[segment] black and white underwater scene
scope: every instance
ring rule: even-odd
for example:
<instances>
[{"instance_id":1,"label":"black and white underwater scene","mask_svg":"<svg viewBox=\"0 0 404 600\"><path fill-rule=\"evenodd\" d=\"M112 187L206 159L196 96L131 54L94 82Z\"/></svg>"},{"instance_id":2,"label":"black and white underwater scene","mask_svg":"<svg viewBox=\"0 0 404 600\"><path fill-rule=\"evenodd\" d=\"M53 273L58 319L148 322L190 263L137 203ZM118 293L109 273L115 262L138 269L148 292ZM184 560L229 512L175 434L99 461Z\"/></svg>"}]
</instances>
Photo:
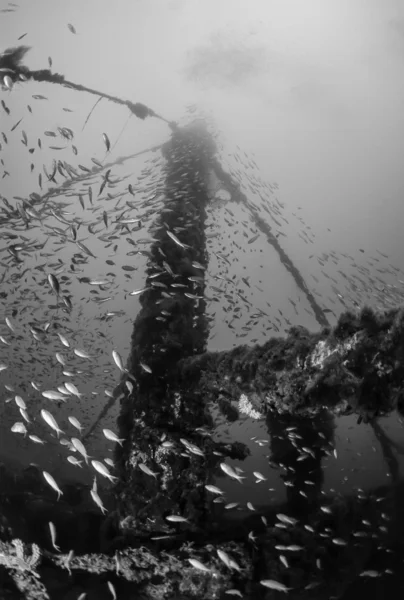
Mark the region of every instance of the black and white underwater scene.
<instances>
[{"instance_id":1,"label":"black and white underwater scene","mask_svg":"<svg viewBox=\"0 0 404 600\"><path fill-rule=\"evenodd\" d=\"M0 600L280 600L402 599L404 595L404 6L401 0L21 0L0 2Z\"/></svg>"}]
</instances>

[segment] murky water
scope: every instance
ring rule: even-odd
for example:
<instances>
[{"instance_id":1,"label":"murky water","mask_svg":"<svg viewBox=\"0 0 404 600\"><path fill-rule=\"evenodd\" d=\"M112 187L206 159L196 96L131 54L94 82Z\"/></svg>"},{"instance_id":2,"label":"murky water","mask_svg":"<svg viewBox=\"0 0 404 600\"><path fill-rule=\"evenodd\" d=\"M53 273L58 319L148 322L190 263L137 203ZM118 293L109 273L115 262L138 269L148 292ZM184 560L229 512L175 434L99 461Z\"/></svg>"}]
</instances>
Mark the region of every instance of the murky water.
<instances>
[{"instance_id":1,"label":"murky water","mask_svg":"<svg viewBox=\"0 0 404 600\"><path fill-rule=\"evenodd\" d=\"M21 43L33 46L23 61L32 69L49 67L72 81L121 97L148 103L157 112L184 125L199 117L206 118L217 138L220 164L249 200L247 204L234 196L216 172L211 177L212 198L206 226L209 262L206 277L207 316L210 320L209 350L227 349L240 344L264 343L270 336L285 334L291 325L302 325L313 331L319 328L316 306L332 325L342 311L367 303L376 309L400 305L404 293L403 250L401 239L403 176L397 165L403 143L394 132L402 129L402 111L386 110L383 96L366 77L371 64L395 107L404 97L399 79L402 9L393 2L373 6L381 20L355 2L345 8L355 22L370 16L358 48L349 27L346 45L356 51L359 63L354 69L335 38L326 39L335 26L347 26L342 8L321 8L323 26L319 29L311 12L311 34L294 40L285 32L266 43L269 20L279 18L281 31L287 21L284 8L257 3L245 24L225 0L214 18L195 3L170 2L156 11L145 3L89 3L83 13L77 3L41 2L34 7L22 2L16 10L1 15L2 50ZM66 456L78 454L62 441L78 434L67 418L74 415L83 426L83 441L92 459L112 459L114 445L101 433L106 428L115 431L119 407L116 389L122 376L111 355L115 349L126 364L133 324L140 308L138 295L129 295L145 286L147 255L152 243L156 217L164 210L164 160L158 147L171 135L166 124L155 119L128 119L128 109L102 100L84 125L98 97L47 83L21 82L0 92L1 167L0 260L0 362L8 367L0 372L0 461L17 474L31 465L53 474L59 483L92 483L95 472L83 462L79 468L68 462ZM216 425L214 439L244 443L251 453L244 461L229 461L245 478L242 484L220 474L214 482L225 494L213 509L224 518L238 519L255 510L260 514L285 501L301 510L302 489L314 498L353 495L389 484L392 476L377 434L370 424L358 424L355 416L325 419L309 423L272 415L258 419L244 414L231 424L213 407ZM401 416L393 414L378 423L391 442L402 477L404 448ZM46 218L10 216L34 192L34 211L47 204ZM59 389L67 380L75 384L81 395L66 394L64 402L45 399L42 391ZM296 447L286 427L319 450L297 463ZM59 439L41 417L41 409L50 411L63 431ZM28 423L15 402L18 395L25 401ZM10 430L17 421L26 424L27 435ZM61 290L56 294L47 276L55 275ZM63 127L72 131L72 138L63 137ZM153 41L161 35L159 54ZM322 55L330 55L329 72ZM140 154L118 163L117 158ZM237 58L231 48L242 47ZM108 153L104 133L112 145ZM100 35L110 40L100 46ZM122 219L134 219L122 228ZM66 25L74 22L75 35ZM74 351L86 351L88 359Z\"/></svg>"}]
</instances>

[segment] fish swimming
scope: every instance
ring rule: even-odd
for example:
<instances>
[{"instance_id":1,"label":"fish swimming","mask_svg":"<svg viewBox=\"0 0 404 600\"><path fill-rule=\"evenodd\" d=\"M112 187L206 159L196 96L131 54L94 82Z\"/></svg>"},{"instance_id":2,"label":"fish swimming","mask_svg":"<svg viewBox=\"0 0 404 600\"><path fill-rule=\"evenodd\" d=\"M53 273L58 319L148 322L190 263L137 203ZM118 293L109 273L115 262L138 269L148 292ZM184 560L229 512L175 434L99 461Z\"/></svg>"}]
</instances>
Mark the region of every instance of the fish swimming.
<instances>
[{"instance_id":1,"label":"fish swimming","mask_svg":"<svg viewBox=\"0 0 404 600\"><path fill-rule=\"evenodd\" d=\"M60 286L59 282L56 277L52 274L48 274L48 280L51 287L56 296L59 296L60 290Z\"/></svg>"},{"instance_id":2,"label":"fish swimming","mask_svg":"<svg viewBox=\"0 0 404 600\"><path fill-rule=\"evenodd\" d=\"M116 364L120 371L125 372L127 371L123 365L123 363L121 357L117 351L113 349L112 354L113 358Z\"/></svg>"},{"instance_id":3,"label":"fish swimming","mask_svg":"<svg viewBox=\"0 0 404 600\"><path fill-rule=\"evenodd\" d=\"M89 455L88 455L84 446L81 441L77 438L71 438L71 441L73 446L84 458L86 462L87 465L88 463Z\"/></svg>"},{"instance_id":4,"label":"fish swimming","mask_svg":"<svg viewBox=\"0 0 404 600\"><path fill-rule=\"evenodd\" d=\"M6 87L11 91L13 87L13 82L10 76L7 75L3 77L3 82L5 86Z\"/></svg>"},{"instance_id":5,"label":"fish swimming","mask_svg":"<svg viewBox=\"0 0 404 600\"><path fill-rule=\"evenodd\" d=\"M191 247L181 242L171 231L166 231L167 235L174 241L174 243L183 249L186 249Z\"/></svg>"},{"instance_id":6,"label":"fish swimming","mask_svg":"<svg viewBox=\"0 0 404 600\"><path fill-rule=\"evenodd\" d=\"M110 150L111 144L110 146L110 141L107 134L105 133L102 134L102 135L104 143L105 143L106 149L108 153Z\"/></svg>"},{"instance_id":7,"label":"fish swimming","mask_svg":"<svg viewBox=\"0 0 404 600\"><path fill-rule=\"evenodd\" d=\"M262 580L261 579L260 584L270 589L287 593L291 588L286 587L285 585L281 583L274 580Z\"/></svg>"},{"instance_id":8,"label":"fish swimming","mask_svg":"<svg viewBox=\"0 0 404 600\"><path fill-rule=\"evenodd\" d=\"M118 437L115 433L108 429L103 429L103 433L106 438L119 444L122 446L122 443L126 440L122 439L118 438Z\"/></svg>"},{"instance_id":9,"label":"fish swimming","mask_svg":"<svg viewBox=\"0 0 404 600\"><path fill-rule=\"evenodd\" d=\"M109 581L107 581L107 584L112 596L113 600L117 600L117 596L114 585Z\"/></svg>"},{"instance_id":10,"label":"fish swimming","mask_svg":"<svg viewBox=\"0 0 404 600\"><path fill-rule=\"evenodd\" d=\"M167 520L171 522L188 522L188 519L179 515L170 515L164 518Z\"/></svg>"},{"instance_id":11,"label":"fish swimming","mask_svg":"<svg viewBox=\"0 0 404 600\"><path fill-rule=\"evenodd\" d=\"M78 466L82 468L82 461L79 461L76 457L72 456L69 455L67 458L68 462L75 466Z\"/></svg>"},{"instance_id":12,"label":"fish swimming","mask_svg":"<svg viewBox=\"0 0 404 600\"><path fill-rule=\"evenodd\" d=\"M189 563L195 568L204 572L211 572L211 569L209 568L201 562L199 560L191 558L188 558Z\"/></svg>"},{"instance_id":13,"label":"fish swimming","mask_svg":"<svg viewBox=\"0 0 404 600\"><path fill-rule=\"evenodd\" d=\"M23 409L26 410L26 408L27 408L25 403L21 396L16 395L15 397L15 401L18 407Z\"/></svg>"},{"instance_id":14,"label":"fish swimming","mask_svg":"<svg viewBox=\"0 0 404 600\"><path fill-rule=\"evenodd\" d=\"M42 396L48 399L58 401L66 401L66 399L65 395L60 392L58 392L51 390L47 390L43 392L42 391Z\"/></svg>"},{"instance_id":15,"label":"fish swimming","mask_svg":"<svg viewBox=\"0 0 404 600\"><path fill-rule=\"evenodd\" d=\"M229 568L231 568L230 564L231 560L229 556L225 551L218 549L216 551L218 556L223 563Z\"/></svg>"},{"instance_id":16,"label":"fish swimming","mask_svg":"<svg viewBox=\"0 0 404 600\"><path fill-rule=\"evenodd\" d=\"M142 463L139 463L139 468L146 474L154 477L157 478L158 473L153 472L150 468L146 465Z\"/></svg>"},{"instance_id":17,"label":"fish swimming","mask_svg":"<svg viewBox=\"0 0 404 600\"><path fill-rule=\"evenodd\" d=\"M61 342L65 347L70 347L70 344L66 337L59 333L56 335L58 335Z\"/></svg>"},{"instance_id":18,"label":"fish swimming","mask_svg":"<svg viewBox=\"0 0 404 600\"><path fill-rule=\"evenodd\" d=\"M79 357L82 358L91 360L89 359L93 358L85 351L81 349L76 349L78 348L74 349L74 354Z\"/></svg>"},{"instance_id":19,"label":"fish swimming","mask_svg":"<svg viewBox=\"0 0 404 600\"><path fill-rule=\"evenodd\" d=\"M25 437L27 433L27 429L24 423L20 422L16 422L11 428L11 431L15 433L22 433L24 436Z\"/></svg>"},{"instance_id":20,"label":"fish swimming","mask_svg":"<svg viewBox=\"0 0 404 600\"><path fill-rule=\"evenodd\" d=\"M81 432L83 428L80 423L75 417L71 416L69 416L68 419L71 424L72 425Z\"/></svg>"},{"instance_id":21,"label":"fish swimming","mask_svg":"<svg viewBox=\"0 0 404 600\"><path fill-rule=\"evenodd\" d=\"M276 515L278 519L282 522L293 526L297 524L297 519L293 518L283 514L280 513Z\"/></svg>"},{"instance_id":22,"label":"fish swimming","mask_svg":"<svg viewBox=\"0 0 404 600\"><path fill-rule=\"evenodd\" d=\"M220 463L220 467L224 473L242 483L242 479L246 478L245 477L238 475L233 468L229 465L225 463Z\"/></svg>"},{"instance_id":23,"label":"fish swimming","mask_svg":"<svg viewBox=\"0 0 404 600\"><path fill-rule=\"evenodd\" d=\"M60 552L60 550L59 546L56 545L56 530L55 525L51 522L49 522L49 526L50 530L52 545L56 551Z\"/></svg>"},{"instance_id":24,"label":"fish swimming","mask_svg":"<svg viewBox=\"0 0 404 600\"><path fill-rule=\"evenodd\" d=\"M73 383L69 382L65 382L65 386L68 391L72 394L80 398L84 395L80 393L77 388Z\"/></svg>"},{"instance_id":25,"label":"fish swimming","mask_svg":"<svg viewBox=\"0 0 404 600\"><path fill-rule=\"evenodd\" d=\"M29 423L31 422L29 418L26 410L20 407L19 410L21 415L26 422Z\"/></svg>"},{"instance_id":26,"label":"fish swimming","mask_svg":"<svg viewBox=\"0 0 404 600\"><path fill-rule=\"evenodd\" d=\"M52 414L47 411L43 409L42 409L40 413L43 419L50 427L56 431L58 438L60 433L64 433L59 427L55 419Z\"/></svg>"},{"instance_id":27,"label":"fish swimming","mask_svg":"<svg viewBox=\"0 0 404 600\"><path fill-rule=\"evenodd\" d=\"M30 435L27 437L36 443L43 444L46 443L37 436L35 435Z\"/></svg>"},{"instance_id":28,"label":"fish swimming","mask_svg":"<svg viewBox=\"0 0 404 600\"><path fill-rule=\"evenodd\" d=\"M111 475L109 471L105 465L99 461L93 460L92 459L91 463L95 470L96 470L105 477L109 479L112 483L119 478L116 477Z\"/></svg>"},{"instance_id":29,"label":"fish swimming","mask_svg":"<svg viewBox=\"0 0 404 600\"><path fill-rule=\"evenodd\" d=\"M205 485L205 489L206 489L211 492L217 494L223 495L224 493L223 491L215 486L211 485L207 484L209 485Z\"/></svg>"},{"instance_id":30,"label":"fish swimming","mask_svg":"<svg viewBox=\"0 0 404 600\"><path fill-rule=\"evenodd\" d=\"M108 512L106 508L104 506L101 499L98 494L96 490L92 489L90 492L93 500L97 506L101 509L101 510L104 515L107 511Z\"/></svg>"},{"instance_id":31,"label":"fish swimming","mask_svg":"<svg viewBox=\"0 0 404 600\"><path fill-rule=\"evenodd\" d=\"M58 497L57 500L59 500L61 495L63 495L63 493L60 489L53 477L47 472L43 470L43 475L48 484L58 493Z\"/></svg>"}]
</instances>

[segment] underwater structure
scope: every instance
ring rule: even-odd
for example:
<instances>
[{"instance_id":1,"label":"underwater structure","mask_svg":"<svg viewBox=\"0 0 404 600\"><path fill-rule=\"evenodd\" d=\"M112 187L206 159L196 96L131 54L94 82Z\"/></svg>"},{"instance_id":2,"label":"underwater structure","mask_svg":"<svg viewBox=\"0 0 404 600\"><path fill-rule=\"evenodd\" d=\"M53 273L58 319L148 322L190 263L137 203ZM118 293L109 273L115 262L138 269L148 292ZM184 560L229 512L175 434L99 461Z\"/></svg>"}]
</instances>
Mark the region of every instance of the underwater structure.
<instances>
[{"instance_id":1,"label":"underwater structure","mask_svg":"<svg viewBox=\"0 0 404 600\"><path fill-rule=\"evenodd\" d=\"M165 159L164 186L157 191L164 196L164 209L157 215L144 288L139 293L141 309L133 325L131 353L116 395L122 397L118 436L126 441L114 451L119 476L114 491L114 508L99 522L98 549L90 554L47 552L8 519L5 498L0 504L0 586L7 598L44 599L65 596L85 583L94 597L206 600L236 597L263 599L275 597L274 591L288 591L289 597L317 599L342 595L368 562L377 541L366 535L353 545L342 544L365 518L375 522L379 517L379 499L384 496L387 507L393 507L397 496L385 489L363 495L361 501L320 499L329 509L318 516L322 479L321 461L325 450L317 443L318 431L329 446L333 437L332 414L358 413L358 420L370 421L395 409L402 410L403 396L404 311L400 307L379 314L366 307L356 313L344 313L332 329L299 273L269 229L265 232L302 291L304 289L321 328L315 334L302 327L292 327L286 337L271 337L266 343L220 352L206 352L209 327L204 294L208 259L206 247L206 208L212 200L212 173L239 202L249 202L216 160L215 142L202 121L197 121L185 128L173 127L170 139L161 149ZM216 406L228 423L236 421L242 413L264 415L272 438L272 459L279 464L292 450L277 438L292 417L301 421L307 457L293 447L293 469L288 490L289 526L276 527L277 505L236 522L227 517L224 505L206 488L228 459L244 459L249 449L242 444L217 442L210 433L215 424L211 406ZM316 531L307 530L293 515L302 512L301 502L308 518L316 513ZM285 576L276 546L293 553ZM310 474L313 485L307 497L298 496L297 491ZM337 523L341 538L338 543L322 533ZM392 524L386 543L396 543ZM9 475L1 473L3 484Z\"/></svg>"}]
</instances>

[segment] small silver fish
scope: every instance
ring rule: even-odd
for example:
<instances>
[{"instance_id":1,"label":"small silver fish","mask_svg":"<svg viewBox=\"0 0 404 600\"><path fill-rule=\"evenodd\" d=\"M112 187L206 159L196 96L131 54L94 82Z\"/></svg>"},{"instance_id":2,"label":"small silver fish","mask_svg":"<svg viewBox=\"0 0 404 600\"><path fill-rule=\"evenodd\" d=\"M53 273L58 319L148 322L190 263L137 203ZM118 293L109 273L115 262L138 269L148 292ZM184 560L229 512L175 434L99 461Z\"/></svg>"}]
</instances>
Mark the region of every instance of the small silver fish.
<instances>
[{"instance_id":1,"label":"small silver fish","mask_svg":"<svg viewBox=\"0 0 404 600\"><path fill-rule=\"evenodd\" d=\"M52 523L54 522L49 522L49 526L50 530L52 544L54 548L57 552L60 552L61 551L59 546L56 545L56 529L54 524Z\"/></svg>"},{"instance_id":2,"label":"small silver fish","mask_svg":"<svg viewBox=\"0 0 404 600\"><path fill-rule=\"evenodd\" d=\"M78 467L82 468L82 461L79 461L76 457L69 455L67 458L68 462L75 466L80 466Z\"/></svg>"},{"instance_id":3,"label":"small silver fish","mask_svg":"<svg viewBox=\"0 0 404 600\"><path fill-rule=\"evenodd\" d=\"M122 443L126 440L122 439L118 438L118 437L115 433L108 429L103 429L103 433L106 438L121 445L122 447Z\"/></svg>"},{"instance_id":4,"label":"small silver fish","mask_svg":"<svg viewBox=\"0 0 404 600\"><path fill-rule=\"evenodd\" d=\"M116 565L116 573L118 576L121 570L121 563L120 565L119 555L118 551L116 551L114 556Z\"/></svg>"},{"instance_id":5,"label":"small silver fish","mask_svg":"<svg viewBox=\"0 0 404 600\"><path fill-rule=\"evenodd\" d=\"M224 473L242 483L242 479L246 478L244 477L243 477L236 473L236 471L229 465L225 463L220 463L220 467Z\"/></svg>"},{"instance_id":6,"label":"small silver fish","mask_svg":"<svg viewBox=\"0 0 404 600\"><path fill-rule=\"evenodd\" d=\"M45 444L46 443L37 436L35 435L30 435L28 436L33 442L41 444Z\"/></svg>"},{"instance_id":7,"label":"small silver fish","mask_svg":"<svg viewBox=\"0 0 404 600\"><path fill-rule=\"evenodd\" d=\"M217 494L224 494L224 492L220 489L215 486L211 485L205 485L205 489L206 489L211 492Z\"/></svg>"},{"instance_id":8,"label":"small silver fish","mask_svg":"<svg viewBox=\"0 0 404 600\"><path fill-rule=\"evenodd\" d=\"M11 331L15 332L15 328L14 326L9 318L10 317L5 317L5 322L8 327Z\"/></svg>"},{"instance_id":9,"label":"small silver fish","mask_svg":"<svg viewBox=\"0 0 404 600\"><path fill-rule=\"evenodd\" d=\"M108 512L106 508L104 506L96 490L92 489L90 492L93 500L97 506L101 509L102 513L104 514Z\"/></svg>"},{"instance_id":10,"label":"small silver fish","mask_svg":"<svg viewBox=\"0 0 404 600\"><path fill-rule=\"evenodd\" d=\"M112 355L115 363L121 372L126 372L126 370L123 364L122 359L119 353L115 350L113 350Z\"/></svg>"},{"instance_id":11,"label":"small silver fish","mask_svg":"<svg viewBox=\"0 0 404 600\"><path fill-rule=\"evenodd\" d=\"M61 393L67 396L70 396L71 394L66 388L64 384L57 386L57 390Z\"/></svg>"},{"instance_id":12,"label":"small silver fish","mask_svg":"<svg viewBox=\"0 0 404 600\"><path fill-rule=\"evenodd\" d=\"M70 347L70 344L66 337L59 333L57 334L62 344L66 347Z\"/></svg>"},{"instance_id":13,"label":"small silver fish","mask_svg":"<svg viewBox=\"0 0 404 600\"><path fill-rule=\"evenodd\" d=\"M287 587L283 584L274 580L262 580L261 579L260 584L267 588L286 593L291 589Z\"/></svg>"},{"instance_id":14,"label":"small silver fish","mask_svg":"<svg viewBox=\"0 0 404 600\"><path fill-rule=\"evenodd\" d=\"M30 423L31 422L29 418L26 410L22 408L19 408L20 413L24 420L28 423Z\"/></svg>"},{"instance_id":15,"label":"small silver fish","mask_svg":"<svg viewBox=\"0 0 404 600\"><path fill-rule=\"evenodd\" d=\"M96 286L101 286L110 283L110 281L105 279L93 279L95 280L90 280L89 285Z\"/></svg>"},{"instance_id":16,"label":"small silver fish","mask_svg":"<svg viewBox=\"0 0 404 600\"><path fill-rule=\"evenodd\" d=\"M170 448L174 447L175 444L173 442L169 441L165 441L160 445L164 448Z\"/></svg>"},{"instance_id":17,"label":"small silver fish","mask_svg":"<svg viewBox=\"0 0 404 600\"><path fill-rule=\"evenodd\" d=\"M250 531L248 535L248 539L253 543L255 543L257 538L254 535L253 531Z\"/></svg>"},{"instance_id":18,"label":"small silver fish","mask_svg":"<svg viewBox=\"0 0 404 600\"><path fill-rule=\"evenodd\" d=\"M109 479L112 482L118 479L117 477L111 475L109 471L105 465L99 461L93 460L92 459L91 463L95 470L96 470L105 477Z\"/></svg>"},{"instance_id":19,"label":"small silver fish","mask_svg":"<svg viewBox=\"0 0 404 600\"><path fill-rule=\"evenodd\" d=\"M24 435L24 437L25 437L27 433L27 429L24 423L20 422L16 422L11 428L11 431L15 433L20 433Z\"/></svg>"},{"instance_id":20,"label":"small silver fish","mask_svg":"<svg viewBox=\"0 0 404 600\"><path fill-rule=\"evenodd\" d=\"M68 419L72 426L73 426L81 432L83 428L80 423L75 417L71 416L69 416Z\"/></svg>"},{"instance_id":21,"label":"small silver fish","mask_svg":"<svg viewBox=\"0 0 404 600\"><path fill-rule=\"evenodd\" d=\"M139 468L146 474L154 477L157 478L158 474L158 473L153 472L148 466L143 463L139 463Z\"/></svg>"},{"instance_id":22,"label":"small silver fish","mask_svg":"<svg viewBox=\"0 0 404 600\"><path fill-rule=\"evenodd\" d=\"M174 242L174 243L183 249L190 248L189 246L181 242L172 232L168 231L167 230L167 234Z\"/></svg>"},{"instance_id":23,"label":"small silver fish","mask_svg":"<svg viewBox=\"0 0 404 600\"><path fill-rule=\"evenodd\" d=\"M27 408L25 403L21 396L16 395L15 397L15 401L18 407L23 409L26 410L26 408Z\"/></svg>"},{"instance_id":24,"label":"small silver fish","mask_svg":"<svg viewBox=\"0 0 404 600\"><path fill-rule=\"evenodd\" d=\"M80 393L77 388L73 383L69 382L65 382L65 384L64 384L67 390L72 394L79 398L80 398L84 395Z\"/></svg>"},{"instance_id":25,"label":"small silver fish","mask_svg":"<svg viewBox=\"0 0 404 600\"><path fill-rule=\"evenodd\" d=\"M164 518L167 520L171 522L188 522L188 519L179 515L170 515Z\"/></svg>"},{"instance_id":26,"label":"small silver fish","mask_svg":"<svg viewBox=\"0 0 404 600\"><path fill-rule=\"evenodd\" d=\"M59 500L61 495L63 495L63 493L60 489L53 477L47 472L43 470L43 475L48 484L58 493L58 497L57 500Z\"/></svg>"},{"instance_id":27,"label":"small silver fish","mask_svg":"<svg viewBox=\"0 0 404 600\"><path fill-rule=\"evenodd\" d=\"M110 146L111 148L110 141L107 134L103 132L102 137L106 147L107 153L110 151Z\"/></svg>"},{"instance_id":28,"label":"small silver fish","mask_svg":"<svg viewBox=\"0 0 404 600\"><path fill-rule=\"evenodd\" d=\"M286 524L289 524L293 526L297 524L297 519L293 518L283 514L280 513L276 515L278 519L282 522Z\"/></svg>"},{"instance_id":29,"label":"small silver fish","mask_svg":"<svg viewBox=\"0 0 404 600\"><path fill-rule=\"evenodd\" d=\"M289 564L286 557L284 555L280 555L279 558L283 565L287 568L289 568Z\"/></svg>"},{"instance_id":30,"label":"small silver fish","mask_svg":"<svg viewBox=\"0 0 404 600\"><path fill-rule=\"evenodd\" d=\"M237 502L231 502L233 503L226 504L224 508L227 510L229 510L237 507L240 504Z\"/></svg>"},{"instance_id":31,"label":"small silver fish","mask_svg":"<svg viewBox=\"0 0 404 600\"><path fill-rule=\"evenodd\" d=\"M48 399L58 401L66 401L66 399L65 395L60 392L58 392L51 390L47 390L43 392L42 391L42 396Z\"/></svg>"},{"instance_id":32,"label":"small silver fish","mask_svg":"<svg viewBox=\"0 0 404 600\"><path fill-rule=\"evenodd\" d=\"M191 558L188 558L189 563L195 568L204 572L211 572L211 569L209 568L201 562L199 560Z\"/></svg>"},{"instance_id":33,"label":"small silver fish","mask_svg":"<svg viewBox=\"0 0 404 600\"><path fill-rule=\"evenodd\" d=\"M48 274L48 280L51 287L56 296L59 296L60 291L60 287L59 282L56 277L52 274Z\"/></svg>"},{"instance_id":34,"label":"small silver fish","mask_svg":"<svg viewBox=\"0 0 404 600\"><path fill-rule=\"evenodd\" d=\"M346 544L348 543L344 540L340 538L333 538L332 541L335 545L344 546L348 545Z\"/></svg>"},{"instance_id":35,"label":"small silver fish","mask_svg":"<svg viewBox=\"0 0 404 600\"><path fill-rule=\"evenodd\" d=\"M224 551L220 549L217 549L216 551L218 556L226 566L230 569L232 568L231 563L232 565L232 560L228 554Z\"/></svg>"},{"instance_id":36,"label":"small silver fish","mask_svg":"<svg viewBox=\"0 0 404 600\"><path fill-rule=\"evenodd\" d=\"M117 595L115 589L113 585L110 581L107 581L107 584L113 598L113 600L117 600Z\"/></svg>"},{"instance_id":37,"label":"small silver fish","mask_svg":"<svg viewBox=\"0 0 404 600\"><path fill-rule=\"evenodd\" d=\"M141 294L150 288L141 288L143 289L135 290L134 291L129 293L130 296L136 296Z\"/></svg>"},{"instance_id":38,"label":"small silver fish","mask_svg":"<svg viewBox=\"0 0 404 600\"><path fill-rule=\"evenodd\" d=\"M42 409L40 413L43 419L50 427L56 431L58 438L60 433L64 433L59 427L54 417L47 411L43 409Z\"/></svg>"},{"instance_id":39,"label":"small silver fish","mask_svg":"<svg viewBox=\"0 0 404 600\"><path fill-rule=\"evenodd\" d=\"M7 88L10 90L12 90L13 86L13 82L9 75L5 75L3 78L3 82L6 88Z\"/></svg>"},{"instance_id":40,"label":"small silver fish","mask_svg":"<svg viewBox=\"0 0 404 600\"><path fill-rule=\"evenodd\" d=\"M86 464L88 464L89 455L88 455L84 446L81 441L77 438L71 438L71 441L74 448L84 457Z\"/></svg>"},{"instance_id":41,"label":"small silver fish","mask_svg":"<svg viewBox=\"0 0 404 600\"><path fill-rule=\"evenodd\" d=\"M84 350L75 348L74 350L74 354L79 357L82 358L86 359L91 360L92 357Z\"/></svg>"}]
</instances>

